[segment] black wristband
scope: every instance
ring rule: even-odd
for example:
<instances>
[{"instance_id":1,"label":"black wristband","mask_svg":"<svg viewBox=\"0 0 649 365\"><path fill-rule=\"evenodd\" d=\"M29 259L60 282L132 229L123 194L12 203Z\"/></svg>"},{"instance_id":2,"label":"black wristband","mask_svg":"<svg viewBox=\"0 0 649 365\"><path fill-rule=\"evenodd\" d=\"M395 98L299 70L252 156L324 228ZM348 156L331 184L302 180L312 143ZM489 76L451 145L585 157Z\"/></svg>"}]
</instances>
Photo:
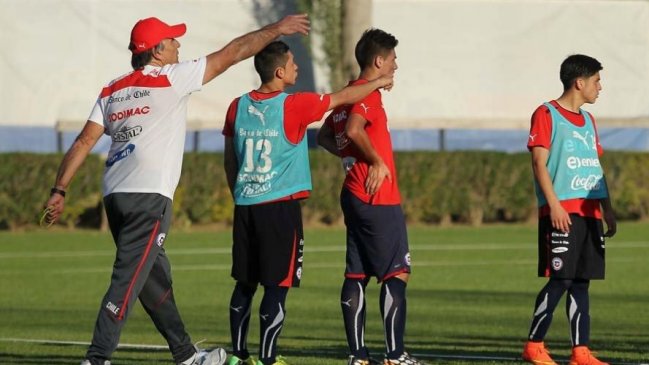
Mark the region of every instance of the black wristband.
<instances>
[{"instance_id":1,"label":"black wristband","mask_svg":"<svg viewBox=\"0 0 649 365\"><path fill-rule=\"evenodd\" d=\"M66 191L56 188L57 187L52 187L50 193L52 194L50 195L57 194L58 194L65 198L66 194Z\"/></svg>"}]
</instances>

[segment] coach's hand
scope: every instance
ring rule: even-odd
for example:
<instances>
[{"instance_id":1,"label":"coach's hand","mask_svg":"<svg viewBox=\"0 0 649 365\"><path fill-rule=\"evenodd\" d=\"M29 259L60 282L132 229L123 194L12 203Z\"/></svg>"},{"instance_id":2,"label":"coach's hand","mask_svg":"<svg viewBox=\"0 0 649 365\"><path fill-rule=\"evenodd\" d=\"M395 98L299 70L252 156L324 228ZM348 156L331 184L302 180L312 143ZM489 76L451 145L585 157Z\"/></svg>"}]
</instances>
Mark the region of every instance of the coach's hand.
<instances>
[{"instance_id":1,"label":"coach's hand","mask_svg":"<svg viewBox=\"0 0 649 365\"><path fill-rule=\"evenodd\" d=\"M603 217L605 222L607 226L607 230L604 234L604 237L608 237L608 238L612 237L616 234L617 228L616 218L614 213L612 210L608 210L604 212L604 216Z\"/></svg>"},{"instance_id":2,"label":"coach's hand","mask_svg":"<svg viewBox=\"0 0 649 365\"><path fill-rule=\"evenodd\" d=\"M308 35L310 28L310 22L307 14L295 14L286 16L282 19L271 26L276 26L279 31L281 35L291 35L296 33L300 33L304 35Z\"/></svg>"},{"instance_id":3,"label":"coach's hand","mask_svg":"<svg viewBox=\"0 0 649 365\"><path fill-rule=\"evenodd\" d=\"M553 228L558 230L564 233L570 233L570 227L572 223L569 215L561 205L557 204L556 206L550 206L550 217Z\"/></svg>"},{"instance_id":4,"label":"coach's hand","mask_svg":"<svg viewBox=\"0 0 649 365\"><path fill-rule=\"evenodd\" d=\"M44 210L43 215L41 221L47 224L48 226L54 224L60 217L63 211L64 207L64 203L65 197L58 193L52 193L47 201L44 206Z\"/></svg>"}]
</instances>

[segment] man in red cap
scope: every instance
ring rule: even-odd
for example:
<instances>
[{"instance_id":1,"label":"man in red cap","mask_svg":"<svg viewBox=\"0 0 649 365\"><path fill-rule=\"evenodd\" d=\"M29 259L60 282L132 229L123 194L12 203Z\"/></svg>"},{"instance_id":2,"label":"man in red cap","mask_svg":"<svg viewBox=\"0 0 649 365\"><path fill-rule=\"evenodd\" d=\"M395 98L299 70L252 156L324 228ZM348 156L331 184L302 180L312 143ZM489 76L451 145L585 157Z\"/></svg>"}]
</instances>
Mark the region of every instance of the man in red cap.
<instances>
[{"instance_id":1,"label":"man in red cap","mask_svg":"<svg viewBox=\"0 0 649 365\"><path fill-rule=\"evenodd\" d=\"M180 316L173 295L170 266L163 247L171 222L173 196L180 177L186 130L186 109L189 95L236 63L253 55L279 36L297 33L308 34L309 19L304 15L289 15L277 22L234 39L222 49L200 58L183 62L178 61L179 38L187 31L185 24L169 25L156 18L148 18L137 22L132 30L129 48L132 52L131 64L134 70L110 82L102 90L84 128L64 157L46 205L46 222L53 223L62 215L66 191L74 175L102 134L111 135L112 143L108 154L103 180L104 205L116 247L116 253L110 285L101 303L92 341L82 365L109 365L111 356L118 344L121 330L134 303L138 298L169 346L176 364L189 365L222 365L226 358L225 350L218 348L210 352L200 351L193 345Z\"/></svg>"}]
</instances>

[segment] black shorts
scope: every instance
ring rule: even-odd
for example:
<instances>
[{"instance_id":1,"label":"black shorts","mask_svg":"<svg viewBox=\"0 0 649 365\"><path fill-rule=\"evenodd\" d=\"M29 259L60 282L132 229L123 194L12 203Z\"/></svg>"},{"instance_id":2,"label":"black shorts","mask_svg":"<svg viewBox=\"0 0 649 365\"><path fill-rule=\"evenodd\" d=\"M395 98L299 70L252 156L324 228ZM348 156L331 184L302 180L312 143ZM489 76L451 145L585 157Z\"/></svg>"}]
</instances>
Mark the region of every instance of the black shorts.
<instances>
[{"instance_id":1,"label":"black shorts","mask_svg":"<svg viewBox=\"0 0 649 365\"><path fill-rule=\"evenodd\" d=\"M347 240L345 277L363 279L369 276L373 276L382 281L403 273L411 273L410 258L404 214L400 205L374 205L366 204L355 196L347 189L342 189L340 200L347 229Z\"/></svg>"},{"instance_id":2,"label":"black shorts","mask_svg":"<svg viewBox=\"0 0 649 365\"><path fill-rule=\"evenodd\" d=\"M236 205L234 215L233 240L232 256L233 262L231 274L235 280L250 283L260 283L266 286L298 287L301 279L302 271L304 240L300 201L290 200L256 205Z\"/></svg>"},{"instance_id":3,"label":"black shorts","mask_svg":"<svg viewBox=\"0 0 649 365\"><path fill-rule=\"evenodd\" d=\"M544 217L539 220L538 250L539 254L538 273L539 277L549 277L561 279L605 279L605 243L603 235L603 226L601 220L595 218L585 217L570 213L572 224L567 234L553 228L549 217Z\"/></svg>"}]
</instances>

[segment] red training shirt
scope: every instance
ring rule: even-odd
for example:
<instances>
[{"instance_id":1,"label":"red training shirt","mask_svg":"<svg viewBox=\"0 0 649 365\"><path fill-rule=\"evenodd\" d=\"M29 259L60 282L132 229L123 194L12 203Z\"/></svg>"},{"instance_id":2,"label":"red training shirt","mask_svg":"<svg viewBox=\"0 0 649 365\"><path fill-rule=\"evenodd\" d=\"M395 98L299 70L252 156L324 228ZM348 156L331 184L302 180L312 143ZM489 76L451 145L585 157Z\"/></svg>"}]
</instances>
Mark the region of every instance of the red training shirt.
<instances>
[{"instance_id":1,"label":"red training shirt","mask_svg":"<svg viewBox=\"0 0 649 365\"><path fill-rule=\"evenodd\" d=\"M387 122L387 116L383 107L380 91L375 90L358 103L351 105L345 105L335 108L325 121L335 134L341 158L355 158L356 162L346 174L344 186L359 199L368 204L377 205L395 205L400 204L401 198L397 182L397 178L393 155L391 139ZM366 120L365 130L374 148L387 166L391 175L391 180L385 179L377 192L372 196L365 191L365 182L367 178L369 166L360 153L349 139L345 136L345 128L348 117L352 114L358 114ZM367 83L367 80L360 79L350 82L350 86Z\"/></svg>"}]
</instances>

